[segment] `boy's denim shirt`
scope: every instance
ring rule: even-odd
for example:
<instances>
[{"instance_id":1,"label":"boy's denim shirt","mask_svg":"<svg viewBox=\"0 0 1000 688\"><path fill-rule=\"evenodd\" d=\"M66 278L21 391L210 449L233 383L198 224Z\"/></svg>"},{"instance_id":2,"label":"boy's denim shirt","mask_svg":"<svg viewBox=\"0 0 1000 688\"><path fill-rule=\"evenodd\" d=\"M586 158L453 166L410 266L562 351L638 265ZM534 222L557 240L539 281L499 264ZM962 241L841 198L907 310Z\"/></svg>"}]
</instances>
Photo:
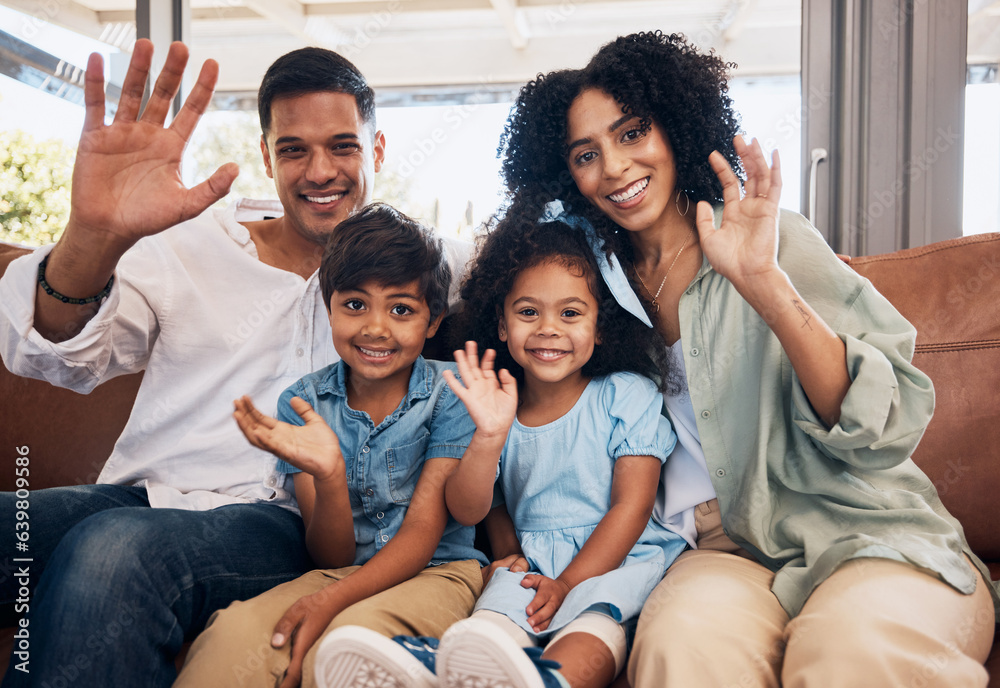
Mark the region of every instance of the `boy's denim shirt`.
<instances>
[{"instance_id":1,"label":"boy's denim shirt","mask_svg":"<svg viewBox=\"0 0 1000 688\"><path fill-rule=\"evenodd\" d=\"M364 564L399 530L419 478L423 462L430 458L462 458L476 428L462 403L452 392L441 374L444 369L456 370L456 364L425 360L421 355L414 362L407 393L397 408L376 427L367 413L349 408L347 403L346 366L339 362L305 376L284 391L278 401L278 420L301 426L305 422L291 409L290 399L297 396L307 401L337 434L346 464L347 483L353 514L356 549L355 564ZM477 558L484 566L488 561L474 546L474 528L461 526L450 516L443 535L430 564ZM300 470L278 459L277 471L296 474Z\"/></svg>"}]
</instances>

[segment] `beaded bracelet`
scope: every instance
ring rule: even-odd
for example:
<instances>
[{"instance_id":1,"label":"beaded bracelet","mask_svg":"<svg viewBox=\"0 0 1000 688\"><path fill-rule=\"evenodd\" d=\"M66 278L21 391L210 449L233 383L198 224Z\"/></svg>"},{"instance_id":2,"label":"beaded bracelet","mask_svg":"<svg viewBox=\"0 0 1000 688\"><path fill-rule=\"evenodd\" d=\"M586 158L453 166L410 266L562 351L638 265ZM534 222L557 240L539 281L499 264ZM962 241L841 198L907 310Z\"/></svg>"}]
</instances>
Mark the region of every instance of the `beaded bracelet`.
<instances>
[{"instance_id":1,"label":"beaded bracelet","mask_svg":"<svg viewBox=\"0 0 1000 688\"><path fill-rule=\"evenodd\" d=\"M46 294L64 303L76 305L84 305L98 302L109 296L114 280L114 275L112 275L104 289L99 293L93 296L81 299L66 296L54 290L48 283L45 278L45 272L49 256L47 255L40 263L38 269L38 284Z\"/></svg>"}]
</instances>

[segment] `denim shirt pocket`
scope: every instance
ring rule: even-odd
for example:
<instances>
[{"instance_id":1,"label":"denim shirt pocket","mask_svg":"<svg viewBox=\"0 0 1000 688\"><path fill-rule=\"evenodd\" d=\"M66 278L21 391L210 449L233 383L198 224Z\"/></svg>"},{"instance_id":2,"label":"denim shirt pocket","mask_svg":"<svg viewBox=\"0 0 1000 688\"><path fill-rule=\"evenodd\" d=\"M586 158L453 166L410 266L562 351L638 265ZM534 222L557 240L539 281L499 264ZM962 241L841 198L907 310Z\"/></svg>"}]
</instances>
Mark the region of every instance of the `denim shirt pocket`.
<instances>
[{"instance_id":1,"label":"denim shirt pocket","mask_svg":"<svg viewBox=\"0 0 1000 688\"><path fill-rule=\"evenodd\" d=\"M389 487L392 500L397 504L405 505L409 504L419 478L430 433L424 430L422 436L417 440L408 444L393 447L386 451L387 471L389 479Z\"/></svg>"}]
</instances>

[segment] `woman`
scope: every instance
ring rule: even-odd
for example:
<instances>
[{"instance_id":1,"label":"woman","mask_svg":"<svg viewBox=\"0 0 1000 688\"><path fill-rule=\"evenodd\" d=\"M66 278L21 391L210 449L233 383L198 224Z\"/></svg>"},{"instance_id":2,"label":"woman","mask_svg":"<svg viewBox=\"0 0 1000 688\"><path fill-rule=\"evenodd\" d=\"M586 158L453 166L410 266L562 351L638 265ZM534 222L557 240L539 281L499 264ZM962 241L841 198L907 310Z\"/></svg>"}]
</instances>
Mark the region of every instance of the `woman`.
<instances>
[{"instance_id":1,"label":"woman","mask_svg":"<svg viewBox=\"0 0 1000 688\"><path fill-rule=\"evenodd\" d=\"M802 216L778 210L781 180L777 153L769 166L758 143L744 144L727 90L728 65L713 54L700 54L681 37L654 33L625 36L603 47L583 71L554 72L523 87L502 139L505 181L514 207L541 206L556 196L590 221L620 259L656 328L663 334L684 377L674 381L664 399L681 441L664 470L655 516L695 546L677 560L643 608L628 671L633 686L986 686L983 664L993 640L995 591L930 482L909 458L932 414L934 393L929 379L910 364L916 332L872 286L843 264Z\"/></svg>"}]
</instances>

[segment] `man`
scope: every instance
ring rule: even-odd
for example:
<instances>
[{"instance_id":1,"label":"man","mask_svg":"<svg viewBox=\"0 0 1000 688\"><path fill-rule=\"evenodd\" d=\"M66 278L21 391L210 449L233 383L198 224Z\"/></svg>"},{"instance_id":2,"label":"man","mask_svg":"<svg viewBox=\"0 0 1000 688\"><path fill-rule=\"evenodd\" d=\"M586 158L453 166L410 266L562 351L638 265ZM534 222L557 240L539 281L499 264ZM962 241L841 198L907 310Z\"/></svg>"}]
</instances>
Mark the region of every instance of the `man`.
<instances>
[{"instance_id":1,"label":"man","mask_svg":"<svg viewBox=\"0 0 1000 688\"><path fill-rule=\"evenodd\" d=\"M372 180L384 160L384 136L375 129L373 93L352 63L329 51L309 47L281 57L268 71L260 88L261 149L268 175L274 179L281 203L241 201L225 211L205 210L227 193L239 170L230 162L191 190L181 184L179 170L184 146L211 98L219 67L206 61L186 103L168 128L163 126L187 59L187 48L175 42L143 112L139 112L153 47L142 39L136 43L113 124L104 126L103 68L99 55L90 56L85 87L86 117L74 171L71 216L60 242L10 264L0 284L0 353L9 370L83 392L116 375L146 370L132 414L96 485L40 490L31 496L31 571L42 573L30 603L31 675L11 667L3 685L101 685L170 685L175 677L174 659L184 640L192 638L214 611L296 577L311 568L291 484L276 468L275 457L248 444L231 418L232 400L247 393L272 412L281 391L297 378L336 360L316 273L327 237L339 222L370 201ZM14 495L0 495L0 520L14 524ZM17 595L13 578L0 591L0 603L10 604ZM24 554L2 551L6 561Z\"/></svg>"}]
</instances>

